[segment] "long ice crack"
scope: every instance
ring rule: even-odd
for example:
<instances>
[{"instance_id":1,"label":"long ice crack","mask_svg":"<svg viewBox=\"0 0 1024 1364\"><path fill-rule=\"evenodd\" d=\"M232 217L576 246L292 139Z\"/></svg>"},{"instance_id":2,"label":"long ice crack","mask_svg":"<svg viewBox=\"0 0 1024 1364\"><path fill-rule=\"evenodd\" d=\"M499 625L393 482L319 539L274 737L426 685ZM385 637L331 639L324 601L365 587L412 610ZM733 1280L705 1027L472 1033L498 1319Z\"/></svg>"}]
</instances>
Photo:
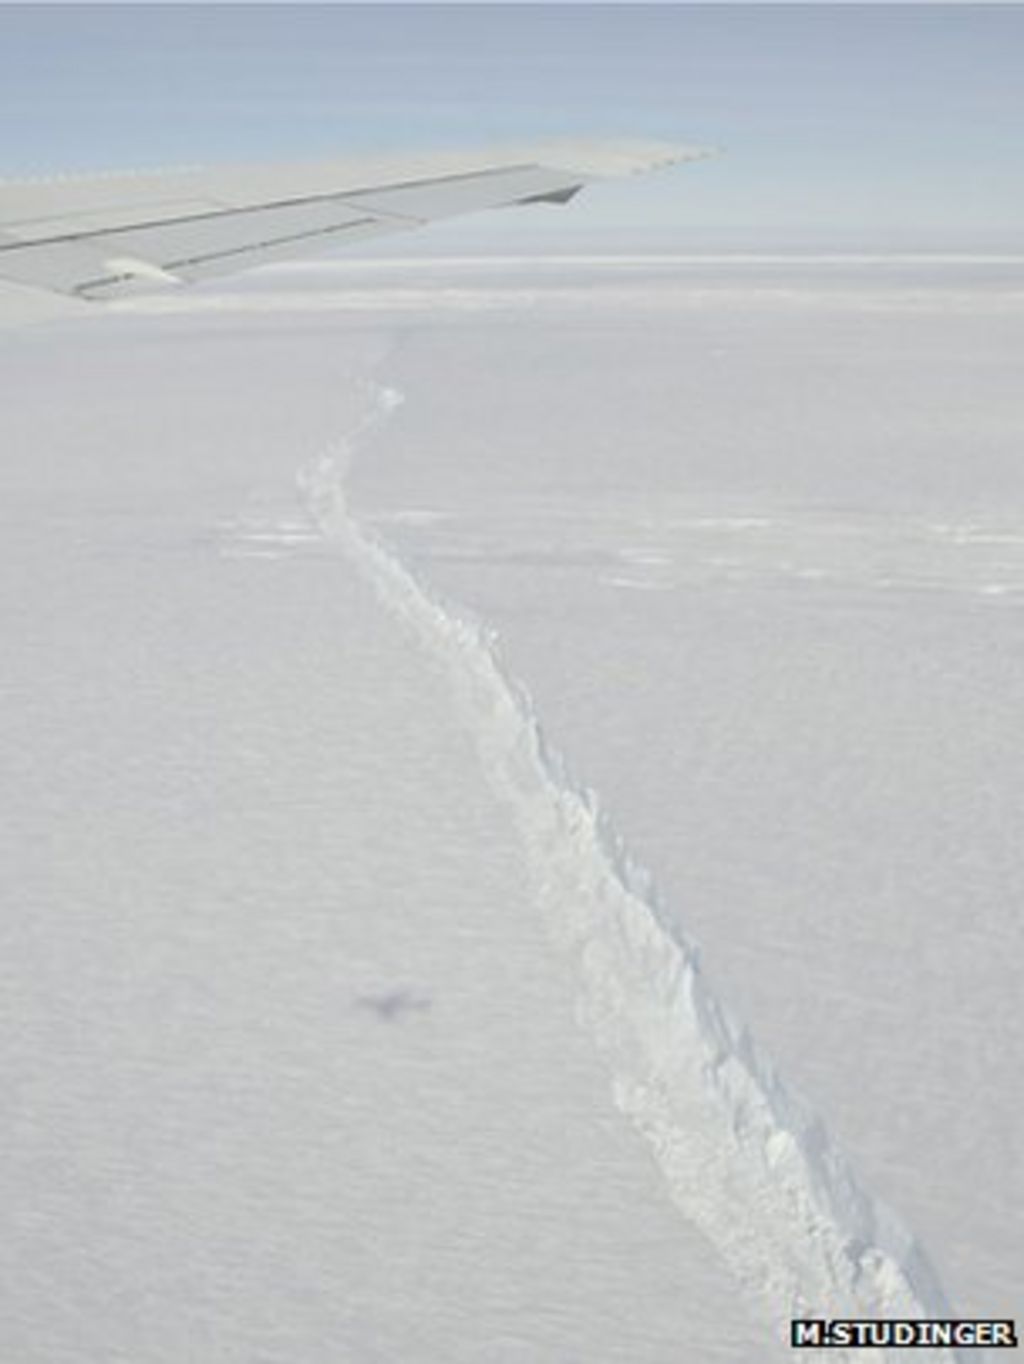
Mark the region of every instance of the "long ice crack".
<instances>
[{"instance_id":1,"label":"long ice crack","mask_svg":"<svg viewBox=\"0 0 1024 1364\"><path fill-rule=\"evenodd\" d=\"M537 894L556 941L576 958L580 983L578 1012L611 1066L614 1102L649 1142L679 1209L701 1229L742 1284L757 1292L777 1324L798 1317L906 1319L949 1316L942 1290L920 1247L894 1214L862 1188L818 1118L784 1089L769 1062L716 998L701 971L698 952L666 915L647 871L636 863L603 814L592 792L579 789L547 743L527 692L501 665L492 632L452 612L393 552L360 526L347 509L343 480L355 448L402 403L400 392L371 384L369 411L353 432L301 479L310 512L324 536L339 546L374 587L382 601L445 666L469 719L487 775L515 814L529 854ZM834 1352L859 1364L896 1358L889 1350ZM935 1349L925 1359L950 1361L955 1351Z\"/></svg>"}]
</instances>

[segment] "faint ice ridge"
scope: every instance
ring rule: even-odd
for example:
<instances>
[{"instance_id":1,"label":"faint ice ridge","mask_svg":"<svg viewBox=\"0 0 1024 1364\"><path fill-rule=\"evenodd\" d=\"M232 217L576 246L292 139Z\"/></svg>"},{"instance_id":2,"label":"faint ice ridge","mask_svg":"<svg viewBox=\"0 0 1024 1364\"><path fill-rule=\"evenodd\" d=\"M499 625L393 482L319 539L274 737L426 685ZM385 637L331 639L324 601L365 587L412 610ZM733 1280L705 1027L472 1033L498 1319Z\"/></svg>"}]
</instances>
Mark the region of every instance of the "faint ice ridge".
<instances>
[{"instance_id":1,"label":"faint ice ridge","mask_svg":"<svg viewBox=\"0 0 1024 1364\"><path fill-rule=\"evenodd\" d=\"M589 792L575 785L558 754L549 749L528 695L500 664L494 631L456 615L389 550L357 523L348 511L343 480L356 448L403 400L396 390L368 383L369 409L360 424L299 479L311 513L323 532L370 581L385 606L406 623L448 673L474 733L486 772L517 818L526 843L539 897L558 945L576 960L581 978L577 1012L612 1067L614 1101L649 1142L679 1209L702 1230L743 1286L756 1293L780 1328L791 1317L944 1317L950 1315L941 1287L919 1244L893 1213L863 1189L817 1117L785 1090L768 1059L716 999L700 968L698 952L668 916L646 870L633 859ZM834 1351L852 1364L898 1358L893 1350ZM961 1357L953 1350L929 1350L923 1359L948 1361Z\"/></svg>"}]
</instances>

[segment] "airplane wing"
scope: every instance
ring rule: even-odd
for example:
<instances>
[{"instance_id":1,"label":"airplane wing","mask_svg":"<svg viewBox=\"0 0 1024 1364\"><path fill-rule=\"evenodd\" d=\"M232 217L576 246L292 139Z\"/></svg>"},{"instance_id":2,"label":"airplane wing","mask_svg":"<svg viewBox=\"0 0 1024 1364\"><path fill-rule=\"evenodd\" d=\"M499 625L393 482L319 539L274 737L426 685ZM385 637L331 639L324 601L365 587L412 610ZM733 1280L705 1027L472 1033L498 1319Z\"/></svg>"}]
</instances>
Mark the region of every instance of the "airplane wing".
<instances>
[{"instance_id":1,"label":"airplane wing","mask_svg":"<svg viewBox=\"0 0 1024 1364\"><path fill-rule=\"evenodd\" d=\"M616 141L547 143L524 148L392 158L357 158L313 163L231 167L0 183L0 323L80 312L90 304L226 274L277 260L288 259L473 211L534 202L566 202L589 183L709 155L704 148Z\"/></svg>"}]
</instances>

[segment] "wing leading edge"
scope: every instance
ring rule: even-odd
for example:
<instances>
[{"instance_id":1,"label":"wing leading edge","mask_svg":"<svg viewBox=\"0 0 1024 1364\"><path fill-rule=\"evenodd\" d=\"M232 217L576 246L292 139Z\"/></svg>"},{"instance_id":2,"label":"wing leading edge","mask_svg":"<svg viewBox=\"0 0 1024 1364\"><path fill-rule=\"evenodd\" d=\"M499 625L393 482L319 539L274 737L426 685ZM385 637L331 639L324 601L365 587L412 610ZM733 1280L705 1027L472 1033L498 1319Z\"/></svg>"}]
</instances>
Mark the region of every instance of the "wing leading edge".
<instances>
[{"instance_id":1,"label":"wing leading edge","mask_svg":"<svg viewBox=\"0 0 1024 1364\"><path fill-rule=\"evenodd\" d=\"M0 322L57 315L90 303L206 279L479 210L544 201L563 203L591 182L708 156L702 148L631 142L562 142L501 151L263 166L231 167L0 184Z\"/></svg>"}]
</instances>

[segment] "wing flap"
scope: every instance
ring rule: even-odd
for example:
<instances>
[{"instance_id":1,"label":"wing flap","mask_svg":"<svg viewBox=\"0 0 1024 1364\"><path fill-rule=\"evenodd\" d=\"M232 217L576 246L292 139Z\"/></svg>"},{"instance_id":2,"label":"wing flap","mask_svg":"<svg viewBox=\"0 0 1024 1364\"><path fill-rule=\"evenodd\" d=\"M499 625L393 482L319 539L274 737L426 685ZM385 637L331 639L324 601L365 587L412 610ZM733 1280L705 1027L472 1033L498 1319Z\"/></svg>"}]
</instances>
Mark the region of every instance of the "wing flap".
<instances>
[{"instance_id":1,"label":"wing flap","mask_svg":"<svg viewBox=\"0 0 1024 1364\"><path fill-rule=\"evenodd\" d=\"M321 253L331 245L347 245L398 230L396 223L366 216L330 226L297 232L293 230L279 238L271 238L240 246L223 246L214 250L207 247L199 254L171 261L165 272L153 273L147 262L131 257L106 258L107 273L77 286L76 296L90 300L104 300L152 291L155 286L200 282L233 274L245 269Z\"/></svg>"},{"instance_id":2,"label":"wing flap","mask_svg":"<svg viewBox=\"0 0 1024 1364\"><path fill-rule=\"evenodd\" d=\"M156 269L170 280L199 280L274 258L275 251L291 248L293 253L324 248L325 239L363 227L377 226L377 218L337 200L243 210L221 210L175 221L99 234L90 244L104 246L103 259L108 268L101 275L79 281L75 291L85 296L95 296L101 287L109 293L126 272L123 267L125 260L141 262ZM145 277L136 273L135 281Z\"/></svg>"},{"instance_id":3,"label":"wing flap","mask_svg":"<svg viewBox=\"0 0 1024 1364\"><path fill-rule=\"evenodd\" d=\"M26 245L5 235L0 238L0 279L17 284L42 288L61 294L73 296L78 294L78 284L106 271L104 253L87 244L81 244L73 240L57 240Z\"/></svg>"}]
</instances>

